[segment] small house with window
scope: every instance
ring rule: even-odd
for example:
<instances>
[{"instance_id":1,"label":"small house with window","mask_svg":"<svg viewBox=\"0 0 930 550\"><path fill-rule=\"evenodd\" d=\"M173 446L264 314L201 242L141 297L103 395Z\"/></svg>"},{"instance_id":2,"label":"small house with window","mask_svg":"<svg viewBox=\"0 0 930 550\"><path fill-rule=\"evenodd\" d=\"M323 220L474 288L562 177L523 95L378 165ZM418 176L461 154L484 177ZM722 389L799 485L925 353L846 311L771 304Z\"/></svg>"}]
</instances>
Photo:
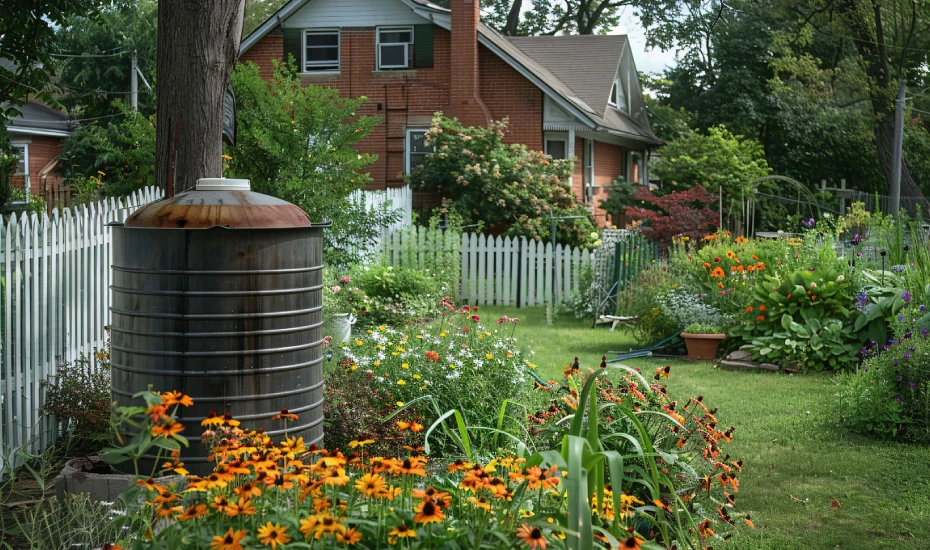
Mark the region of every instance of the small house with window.
<instances>
[{"instance_id":1,"label":"small house with window","mask_svg":"<svg viewBox=\"0 0 930 550\"><path fill-rule=\"evenodd\" d=\"M661 144L650 128L639 80L625 35L505 37L480 21L480 0L450 0L448 9L423 0L291 0L242 41L239 61L256 63L264 77L271 78L273 60L295 59L303 83L333 87L346 97L366 96L369 100L360 114L379 116L383 121L357 148L379 156L372 168L373 190L404 185L404 176L432 152L423 139L435 111L457 118L467 125L486 125L493 120L510 119L510 130L506 139L559 158L575 158L575 168L571 183L579 202L589 207L602 226L609 221L599 206L612 182L620 179L645 185L649 182L648 163L650 152ZM415 196L415 208L438 197Z\"/></svg>"},{"instance_id":2,"label":"small house with window","mask_svg":"<svg viewBox=\"0 0 930 550\"><path fill-rule=\"evenodd\" d=\"M12 179L13 188L24 190L27 197L31 195L46 196L48 191L59 187L61 180L58 164L63 142L73 131L73 122L64 115L37 101L29 101L24 105L15 108L19 113L8 122L6 129L14 150L19 156L18 168Z\"/></svg>"}]
</instances>

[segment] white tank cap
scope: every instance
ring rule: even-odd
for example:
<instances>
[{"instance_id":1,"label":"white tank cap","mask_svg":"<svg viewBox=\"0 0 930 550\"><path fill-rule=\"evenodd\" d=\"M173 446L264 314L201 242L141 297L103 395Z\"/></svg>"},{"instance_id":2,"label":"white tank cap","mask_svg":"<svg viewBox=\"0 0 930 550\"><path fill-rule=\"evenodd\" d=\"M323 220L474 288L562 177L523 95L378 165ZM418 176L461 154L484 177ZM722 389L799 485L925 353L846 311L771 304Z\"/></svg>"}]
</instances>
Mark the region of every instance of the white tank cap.
<instances>
[{"instance_id":1,"label":"white tank cap","mask_svg":"<svg viewBox=\"0 0 930 550\"><path fill-rule=\"evenodd\" d=\"M203 191L230 191L234 190L245 191L250 191L250 180L246 179L209 178L201 178L197 180L196 190Z\"/></svg>"}]
</instances>

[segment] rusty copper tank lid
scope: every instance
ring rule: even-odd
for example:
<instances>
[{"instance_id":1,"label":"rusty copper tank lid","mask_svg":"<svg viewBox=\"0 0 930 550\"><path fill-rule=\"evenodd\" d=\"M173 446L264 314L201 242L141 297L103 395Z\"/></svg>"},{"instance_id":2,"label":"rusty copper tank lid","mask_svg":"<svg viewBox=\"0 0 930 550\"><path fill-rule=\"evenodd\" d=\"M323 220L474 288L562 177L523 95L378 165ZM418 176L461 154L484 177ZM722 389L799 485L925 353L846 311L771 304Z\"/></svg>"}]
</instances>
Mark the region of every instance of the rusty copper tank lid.
<instances>
[{"instance_id":1,"label":"rusty copper tank lid","mask_svg":"<svg viewBox=\"0 0 930 550\"><path fill-rule=\"evenodd\" d=\"M203 178L198 181L195 189L144 205L130 215L124 222L124 227L151 228L200 229L216 227L237 228L289 228L314 226L307 214L297 206L277 198L251 191L249 180L217 178Z\"/></svg>"}]
</instances>

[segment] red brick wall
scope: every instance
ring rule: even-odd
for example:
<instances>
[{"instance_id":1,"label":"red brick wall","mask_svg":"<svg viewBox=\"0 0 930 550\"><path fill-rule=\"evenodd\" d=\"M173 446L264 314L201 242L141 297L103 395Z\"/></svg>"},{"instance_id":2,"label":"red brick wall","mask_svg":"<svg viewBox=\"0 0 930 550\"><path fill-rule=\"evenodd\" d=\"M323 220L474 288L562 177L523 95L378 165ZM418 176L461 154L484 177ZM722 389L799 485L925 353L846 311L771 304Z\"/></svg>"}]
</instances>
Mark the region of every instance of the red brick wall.
<instances>
[{"instance_id":1,"label":"red brick wall","mask_svg":"<svg viewBox=\"0 0 930 550\"><path fill-rule=\"evenodd\" d=\"M44 136L28 136L31 141L28 143L28 155L30 182L30 194L41 194L41 189L40 173L44 167L63 151L61 144L64 138ZM13 181L14 187L22 187L23 185L20 178L14 177ZM52 174L48 176L51 182L56 182L60 179L57 174Z\"/></svg>"},{"instance_id":2,"label":"red brick wall","mask_svg":"<svg viewBox=\"0 0 930 550\"><path fill-rule=\"evenodd\" d=\"M572 182L572 188L578 202L582 203L584 199L584 146L582 138L576 137L574 146L575 160Z\"/></svg>"},{"instance_id":3,"label":"red brick wall","mask_svg":"<svg viewBox=\"0 0 930 550\"><path fill-rule=\"evenodd\" d=\"M378 155L378 161L369 168L374 181L368 188L375 189L403 185L406 138L405 128L428 128L431 116L438 111L449 113L452 69L451 33L436 26L434 33L434 68L405 71L389 71L379 72L375 70L375 30L372 26L341 29L340 75L301 75L301 83L331 87L339 90L342 97L367 96L368 102L357 114L381 117L382 121L357 147L359 151ZM480 94L493 119L498 120L509 117L511 123L507 141L523 143L533 150L543 150L542 115L542 91L484 47L479 48ZM279 35L268 35L242 56L241 61L255 61L264 79L272 76L272 60L283 58L283 38Z\"/></svg>"},{"instance_id":4,"label":"red brick wall","mask_svg":"<svg viewBox=\"0 0 930 550\"><path fill-rule=\"evenodd\" d=\"M511 143L522 143L532 150L544 151L542 126L543 120L543 95L542 91L487 48L481 46L479 54L481 75L481 97L494 120L509 118L509 133L505 139Z\"/></svg>"},{"instance_id":5,"label":"red brick wall","mask_svg":"<svg viewBox=\"0 0 930 550\"><path fill-rule=\"evenodd\" d=\"M622 157L624 150L619 146L598 141L594 142L594 158L595 186L610 186L622 173ZM605 188L595 189L594 200L595 209L594 214L599 227L607 225L610 221L605 211L599 208L600 202L608 197L608 192Z\"/></svg>"}]
</instances>

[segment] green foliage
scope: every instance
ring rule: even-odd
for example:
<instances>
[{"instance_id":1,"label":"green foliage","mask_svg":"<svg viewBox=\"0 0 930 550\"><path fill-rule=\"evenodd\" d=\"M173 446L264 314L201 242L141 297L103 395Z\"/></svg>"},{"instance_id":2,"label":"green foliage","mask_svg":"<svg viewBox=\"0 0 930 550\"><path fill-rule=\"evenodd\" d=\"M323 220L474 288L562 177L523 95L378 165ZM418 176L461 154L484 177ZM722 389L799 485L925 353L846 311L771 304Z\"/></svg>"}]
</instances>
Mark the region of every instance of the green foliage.
<instances>
[{"instance_id":1,"label":"green foliage","mask_svg":"<svg viewBox=\"0 0 930 550\"><path fill-rule=\"evenodd\" d=\"M462 264L461 251L462 242L461 219L452 214L446 218L447 229L440 228L442 220L440 212L449 210L442 208L435 211L425 225L410 224L398 229L394 229L391 234L391 242L401 242L399 251L385 242L381 258L382 263L418 270L429 275L438 282L444 294L456 299L459 290Z\"/></svg>"},{"instance_id":2,"label":"green foliage","mask_svg":"<svg viewBox=\"0 0 930 550\"><path fill-rule=\"evenodd\" d=\"M692 323L683 329L683 332L695 334L721 334L723 331L720 326L702 323Z\"/></svg>"},{"instance_id":3,"label":"green foliage","mask_svg":"<svg viewBox=\"0 0 930 550\"><path fill-rule=\"evenodd\" d=\"M9 200L12 192L11 178L16 171L18 163L18 156L13 150L5 125L0 125L0 209L4 208Z\"/></svg>"},{"instance_id":4,"label":"green foliage","mask_svg":"<svg viewBox=\"0 0 930 550\"><path fill-rule=\"evenodd\" d=\"M103 350L94 353L92 357L80 357L72 363L60 365L55 374L48 377L43 383L45 398L42 413L55 418L59 426L59 434L72 440L69 444L77 446L77 450L96 451L106 439L110 431L110 366L109 351Z\"/></svg>"},{"instance_id":5,"label":"green foliage","mask_svg":"<svg viewBox=\"0 0 930 550\"><path fill-rule=\"evenodd\" d=\"M580 2L544 0L531 0L525 3L512 0L491 0L482 3L482 17L488 24L506 34L525 36L567 34L609 34L619 23L623 6L633 4L627 0L618 2L607 0L587 0ZM518 16L513 29L508 29L508 22L516 6ZM448 6L447 0L439 0L439 4ZM524 6L529 9L520 10Z\"/></svg>"},{"instance_id":6,"label":"green foliage","mask_svg":"<svg viewBox=\"0 0 930 550\"><path fill-rule=\"evenodd\" d=\"M43 0L39 2L3 2L0 7L0 55L6 61L0 65L0 126L4 126L5 119L16 115L15 106L24 104L27 97L54 104L56 100L47 92L59 61L52 55L56 53L55 42L56 30L67 25L72 18L82 15L94 20L99 14L99 7L109 4L109 0Z\"/></svg>"},{"instance_id":7,"label":"green foliage","mask_svg":"<svg viewBox=\"0 0 930 550\"><path fill-rule=\"evenodd\" d=\"M622 178L615 181L607 190L608 195L606 199L601 201L600 208L613 217L617 217L626 213L627 207L645 205L645 201L638 199L634 196L636 189L639 186L625 182Z\"/></svg>"},{"instance_id":8,"label":"green foliage","mask_svg":"<svg viewBox=\"0 0 930 550\"><path fill-rule=\"evenodd\" d=\"M110 464L123 464L131 461L135 474L153 478L163 465L161 460L189 445L188 440L178 432L185 428L176 421L179 406L192 406L191 398L174 391L161 394L150 390L133 394L132 400L142 398L144 406L114 406L111 418L112 445L103 449L103 459ZM139 472L139 462L154 452L156 457L149 472Z\"/></svg>"},{"instance_id":9,"label":"green foliage","mask_svg":"<svg viewBox=\"0 0 930 550\"><path fill-rule=\"evenodd\" d=\"M902 440L925 443L930 442L930 358L930 340L927 336L927 314L915 306L902 311L900 326L902 334L883 349L880 345L874 344L865 352L869 355L859 372L841 380L841 419L851 430L881 438L894 438Z\"/></svg>"},{"instance_id":10,"label":"green foliage","mask_svg":"<svg viewBox=\"0 0 930 550\"><path fill-rule=\"evenodd\" d=\"M654 174L663 181L663 191L684 190L699 186L715 192L722 185L725 200L740 199L742 193L749 193L753 180L768 175L770 171L761 145L756 141L735 135L723 127L710 127L706 134L688 132L682 138L668 143L663 149L661 159L654 165Z\"/></svg>"},{"instance_id":11,"label":"green foliage","mask_svg":"<svg viewBox=\"0 0 930 550\"><path fill-rule=\"evenodd\" d=\"M313 220L333 220L333 227L325 232L324 250L328 264L345 266L358 261L372 240L380 234L382 229L397 220L397 213L386 208L366 211L350 199L350 195L372 181L370 175L362 171L378 159L375 155L359 153L353 146L363 139L380 120L375 117L357 115L357 111L368 99L341 98L337 90L315 86L302 86L292 59L290 64L276 64L273 77L270 81L262 79L255 63L239 64L233 74L231 82L236 95L238 123L237 145L229 150L228 172L230 176L250 179L254 191L278 197L302 207Z\"/></svg>"},{"instance_id":12,"label":"green foliage","mask_svg":"<svg viewBox=\"0 0 930 550\"><path fill-rule=\"evenodd\" d=\"M556 241L572 246L586 246L591 244L591 234L596 232L589 213L578 202L568 183L574 166L572 160L555 160L541 152L531 151L521 144L508 144L503 141L508 121L497 122L487 127L465 127L459 122L437 113L426 136L426 143L435 147L436 152L426 157L424 164L413 168L408 180L414 189L440 193L452 199L455 210L468 225L481 221L506 235L538 240L551 240L552 216L579 216L579 218L557 220Z\"/></svg>"},{"instance_id":13,"label":"green foliage","mask_svg":"<svg viewBox=\"0 0 930 550\"><path fill-rule=\"evenodd\" d=\"M125 196L143 188L154 184L155 148L156 131L153 116L147 116L133 110L125 103L118 101L111 105L122 115L106 125L96 122L83 125L64 141L61 157L64 164L67 181L79 190L79 197L82 202L97 200L104 196L111 197Z\"/></svg>"},{"instance_id":14,"label":"green foliage","mask_svg":"<svg viewBox=\"0 0 930 550\"><path fill-rule=\"evenodd\" d=\"M588 264L584 264L579 268L577 276L577 286L579 290L575 291L573 290L567 301L567 307L577 319L584 319L591 320L595 318L595 311L601 299L601 293L596 284L595 274L592 266Z\"/></svg>"},{"instance_id":15,"label":"green foliage","mask_svg":"<svg viewBox=\"0 0 930 550\"><path fill-rule=\"evenodd\" d=\"M363 312L366 308L370 307L368 297L365 292L356 286L350 284L352 279L347 276L341 278L337 284L332 284L325 286L322 290L322 298L324 311L326 315L338 314L352 314L357 315Z\"/></svg>"},{"instance_id":16,"label":"green foliage","mask_svg":"<svg viewBox=\"0 0 930 550\"><path fill-rule=\"evenodd\" d=\"M12 188L10 195L9 203L7 206L9 211L14 211L21 212L24 216L45 214L47 211L46 203L43 197L35 195L26 195L25 189L21 188Z\"/></svg>"},{"instance_id":17,"label":"green foliage","mask_svg":"<svg viewBox=\"0 0 930 550\"><path fill-rule=\"evenodd\" d=\"M69 18L68 23L56 30L55 45L56 51L87 54L66 59L57 75L56 84L66 92L61 99L62 105L79 118L87 118L121 113L112 101L119 97L129 104L132 52L136 52L137 66L153 88L149 89L140 77L138 81L139 90L138 99L139 110L146 116L155 114L155 82L157 31L157 3L153 0L121 0L104 7L99 14L92 16L85 15Z\"/></svg>"},{"instance_id":18,"label":"green foliage","mask_svg":"<svg viewBox=\"0 0 930 550\"><path fill-rule=\"evenodd\" d=\"M434 312L446 289L440 280L434 274L403 267L397 267L375 262L364 264L359 264L350 272L352 281L368 296L368 302L359 318L366 323L378 324L386 322L400 324L424 319Z\"/></svg>"},{"instance_id":19,"label":"green foliage","mask_svg":"<svg viewBox=\"0 0 930 550\"><path fill-rule=\"evenodd\" d=\"M617 301L617 315L634 317L633 326L633 334L637 344L643 345L651 344L675 333L681 328L673 319L666 315L663 309L661 299L672 288L673 280L666 266L654 264L644 271L637 280L633 281L618 294Z\"/></svg>"}]
</instances>

